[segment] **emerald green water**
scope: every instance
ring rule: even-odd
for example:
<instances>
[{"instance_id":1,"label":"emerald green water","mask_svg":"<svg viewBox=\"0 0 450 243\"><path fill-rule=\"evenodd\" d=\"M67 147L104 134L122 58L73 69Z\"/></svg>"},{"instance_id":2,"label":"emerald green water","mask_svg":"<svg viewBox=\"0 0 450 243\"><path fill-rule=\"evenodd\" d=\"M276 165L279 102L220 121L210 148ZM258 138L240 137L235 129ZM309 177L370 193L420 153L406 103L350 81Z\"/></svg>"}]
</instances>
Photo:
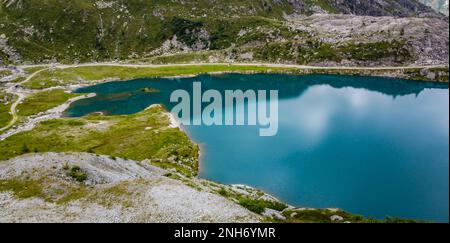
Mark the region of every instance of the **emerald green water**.
<instances>
[{"instance_id":1,"label":"emerald green water","mask_svg":"<svg viewBox=\"0 0 450 243\"><path fill-rule=\"evenodd\" d=\"M79 93L96 92L97 97L75 102L66 112L67 116L77 117L100 111L106 114L130 114L138 112L153 104L163 104L170 110L175 104L168 102L172 90L181 89L192 92L192 82L202 82L203 89L230 90L279 90L279 133L273 137L259 137L259 127L247 126L185 126L186 130L192 139L202 146L200 177L228 184L245 184L264 190L293 205L318 208L331 207L343 208L353 213L380 218L390 216L448 222L449 204L449 96L448 85L380 78L315 75L302 76L267 74L244 75L236 74L226 74L217 76L203 75L193 78L182 78L170 79L158 78L106 83L79 89ZM143 93L141 88L151 87L162 91L157 93Z\"/></svg>"}]
</instances>

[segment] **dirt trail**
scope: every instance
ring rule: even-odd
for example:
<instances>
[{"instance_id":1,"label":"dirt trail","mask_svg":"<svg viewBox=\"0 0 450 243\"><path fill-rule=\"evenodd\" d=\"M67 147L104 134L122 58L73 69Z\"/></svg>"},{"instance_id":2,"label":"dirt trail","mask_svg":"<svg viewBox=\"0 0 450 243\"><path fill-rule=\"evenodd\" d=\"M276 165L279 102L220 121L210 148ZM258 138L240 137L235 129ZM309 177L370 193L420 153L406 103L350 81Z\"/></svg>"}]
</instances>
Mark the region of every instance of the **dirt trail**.
<instances>
[{"instance_id":1,"label":"dirt trail","mask_svg":"<svg viewBox=\"0 0 450 243\"><path fill-rule=\"evenodd\" d=\"M92 63L76 64L66 65L62 64L40 65L31 65L17 66L20 68L27 68L41 66L58 68L62 69L71 68L81 67L98 66L108 66L145 68L146 67L152 68L165 67L176 66L174 67L193 66L208 66L219 65L242 66L259 66L263 67L286 68L293 68L313 70L325 70L329 69L336 70L404 70L408 69L429 68L433 68L448 67L448 65L434 65L422 66L418 65L408 66L365 67L354 67L332 66L310 66L306 65L284 64L258 63L203 63L181 64L132 64L124 63L108 62L103 63Z\"/></svg>"},{"instance_id":2,"label":"dirt trail","mask_svg":"<svg viewBox=\"0 0 450 243\"><path fill-rule=\"evenodd\" d=\"M0 127L0 132L4 131L10 128L16 123L18 119L17 112L17 106L25 99L27 95L26 92L22 92L24 91L17 88L18 87L19 87L30 80L39 73L45 70L47 70L47 68L43 68L45 69L39 70L37 71L28 76L25 80L20 82L16 84L11 85L10 87L6 89L6 92L16 95L18 97L16 101L11 105L10 112L12 116L12 118L10 122L5 127L1 128Z\"/></svg>"}]
</instances>

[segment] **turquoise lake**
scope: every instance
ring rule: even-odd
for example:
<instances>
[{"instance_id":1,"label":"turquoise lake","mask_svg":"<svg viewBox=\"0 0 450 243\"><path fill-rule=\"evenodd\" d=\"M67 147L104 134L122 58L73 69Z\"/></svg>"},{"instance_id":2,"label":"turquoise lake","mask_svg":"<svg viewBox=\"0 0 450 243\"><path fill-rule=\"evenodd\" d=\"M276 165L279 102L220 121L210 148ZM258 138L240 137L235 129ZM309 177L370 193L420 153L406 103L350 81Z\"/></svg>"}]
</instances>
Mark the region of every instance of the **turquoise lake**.
<instances>
[{"instance_id":1,"label":"turquoise lake","mask_svg":"<svg viewBox=\"0 0 450 243\"><path fill-rule=\"evenodd\" d=\"M183 89L192 93L192 82L201 82L203 90L214 89L221 91L230 90L279 90L279 133L272 137L259 137L259 126L184 126L185 130L194 141L202 146L200 177L227 184L245 184L265 191L292 205L305 207L326 208L341 208L350 212L378 218L389 216L444 222L449 221L449 92L447 84L427 83L384 78L323 75L308 75L302 76L275 74L225 74L220 75L202 75L192 78L155 78L105 83L78 89L78 93L97 93L96 97L75 102L66 112L66 116L77 117L100 111L107 115L130 114L138 112L153 104L162 104L170 110L176 104L169 101L172 90ZM158 89L158 93L147 93L140 91L147 87Z\"/></svg>"}]
</instances>

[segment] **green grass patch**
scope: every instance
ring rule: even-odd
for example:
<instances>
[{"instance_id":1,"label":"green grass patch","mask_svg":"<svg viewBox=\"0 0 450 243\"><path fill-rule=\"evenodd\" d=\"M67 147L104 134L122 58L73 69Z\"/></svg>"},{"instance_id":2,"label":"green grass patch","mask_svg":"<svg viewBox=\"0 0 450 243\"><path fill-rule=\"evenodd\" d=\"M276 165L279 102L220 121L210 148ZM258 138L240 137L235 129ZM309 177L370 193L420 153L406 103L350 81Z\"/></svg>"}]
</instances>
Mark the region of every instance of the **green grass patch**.
<instances>
[{"instance_id":1,"label":"green grass patch","mask_svg":"<svg viewBox=\"0 0 450 243\"><path fill-rule=\"evenodd\" d=\"M55 90L45 91L34 94L24 99L24 101L17 107L18 115L24 117L39 114L37 113L43 112L56 107L64 103L69 100L68 99L81 95L79 94L68 93L61 89L57 89Z\"/></svg>"},{"instance_id":2,"label":"green grass patch","mask_svg":"<svg viewBox=\"0 0 450 243\"><path fill-rule=\"evenodd\" d=\"M32 66L34 67L30 67L24 68L25 73L28 75L32 74L36 72L46 68L45 66Z\"/></svg>"},{"instance_id":3,"label":"green grass patch","mask_svg":"<svg viewBox=\"0 0 450 243\"><path fill-rule=\"evenodd\" d=\"M2 128L8 125L12 118L11 114L9 113L10 111L10 105L8 105L0 104L0 128Z\"/></svg>"},{"instance_id":4,"label":"green grass patch","mask_svg":"<svg viewBox=\"0 0 450 243\"><path fill-rule=\"evenodd\" d=\"M123 207L127 208L133 206L133 199L132 201L133 194L130 190L130 186L133 185L142 184L143 187L146 182L138 179L138 180L131 182L125 181L103 190L99 192L95 193L89 197L89 200L98 202L100 204L106 207L110 207L114 204L120 203Z\"/></svg>"},{"instance_id":5,"label":"green grass patch","mask_svg":"<svg viewBox=\"0 0 450 243\"><path fill-rule=\"evenodd\" d=\"M162 167L179 168L180 172L188 176L197 175L199 147L192 143L186 135L178 128L168 128L169 120L163 108L155 107L133 115L123 116L89 116L82 118L68 118L51 120L40 123L34 130L16 134L0 142L0 160L5 160L34 151L45 152L87 152L141 161L147 159L155 161ZM145 129L152 126L151 130ZM176 160L168 159L176 157ZM27 150L23 150L26 145Z\"/></svg>"},{"instance_id":6,"label":"green grass patch","mask_svg":"<svg viewBox=\"0 0 450 243\"><path fill-rule=\"evenodd\" d=\"M228 198L232 195L224 188L220 188L217 192L218 194L224 197Z\"/></svg>"},{"instance_id":7,"label":"green grass patch","mask_svg":"<svg viewBox=\"0 0 450 243\"><path fill-rule=\"evenodd\" d=\"M65 191L62 197L61 197L57 200L56 201L57 204L65 204L70 202L73 201L79 200L85 198L89 195L89 190L88 188L84 186L79 186L81 187L72 188L68 188L66 192Z\"/></svg>"},{"instance_id":8,"label":"green grass patch","mask_svg":"<svg viewBox=\"0 0 450 243\"><path fill-rule=\"evenodd\" d=\"M2 128L6 126L11 121L12 117L12 116L10 113L10 109L12 104L16 98L14 95L3 92L0 91L0 128Z\"/></svg>"},{"instance_id":9,"label":"green grass patch","mask_svg":"<svg viewBox=\"0 0 450 243\"><path fill-rule=\"evenodd\" d=\"M8 69L0 69L0 78L2 78L10 75L13 73Z\"/></svg>"},{"instance_id":10,"label":"green grass patch","mask_svg":"<svg viewBox=\"0 0 450 243\"><path fill-rule=\"evenodd\" d=\"M129 182L120 183L107 188L98 190L93 187L90 187L82 185L74 185L65 181L57 181L49 179L32 180L21 178L14 178L16 179L0 180L0 192L5 192L9 191L13 193L15 197L19 199L40 198L48 202L56 203L60 205L79 200L85 200L95 202L105 206L110 206L118 202L126 206L131 205L129 198L132 194L127 190Z\"/></svg>"},{"instance_id":11,"label":"green grass patch","mask_svg":"<svg viewBox=\"0 0 450 243\"><path fill-rule=\"evenodd\" d=\"M24 70L24 74L18 76L14 79L9 82L13 83L18 83L22 82L26 80L28 76L36 72L46 68L45 66L37 66L33 67L30 67L22 69Z\"/></svg>"},{"instance_id":12,"label":"green grass patch","mask_svg":"<svg viewBox=\"0 0 450 243\"><path fill-rule=\"evenodd\" d=\"M260 199L254 199L243 197L239 199L239 204L249 210L258 214L262 214L265 210L267 208L279 211L283 211L288 206L280 202L264 200Z\"/></svg>"},{"instance_id":13,"label":"green grass patch","mask_svg":"<svg viewBox=\"0 0 450 243\"><path fill-rule=\"evenodd\" d=\"M10 191L14 193L15 196L21 199L25 199L35 197L44 197L43 187L39 181L31 180L10 179L8 180L0 180L0 192Z\"/></svg>"},{"instance_id":14,"label":"green grass patch","mask_svg":"<svg viewBox=\"0 0 450 243\"><path fill-rule=\"evenodd\" d=\"M198 170L196 169L197 165L190 167L183 166L179 164L166 161L152 161L151 164L152 165L159 167L166 170L173 170L184 175L188 176L192 176L198 174L196 173L192 173Z\"/></svg>"},{"instance_id":15,"label":"green grass patch","mask_svg":"<svg viewBox=\"0 0 450 243\"><path fill-rule=\"evenodd\" d=\"M14 79L9 82L13 83L18 83L22 82L26 80L26 77L24 76L19 76Z\"/></svg>"},{"instance_id":16,"label":"green grass patch","mask_svg":"<svg viewBox=\"0 0 450 243\"><path fill-rule=\"evenodd\" d=\"M126 5L114 4L109 8L98 8L92 2L84 0L75 0L63 2L53 0L45 1L39 1L33 0L19 6L19 1L1 9L0 26L0 33L6 33L8 38L8 45L18 51L22 60L37 63L53 61L64 63L101 61L118 59L122 60L132 57L142 57L150 53L176 34L178 39L188 44L195 45L200 29L208 32L211 38L211 46L218 48L228 47L235 40L237 32L243 27L251 27L264 19L268 22L282 19L285 14L293 13L294 9L288 2L273 2L262 0L246 2L234 0L202 1L127 1ZM30 35L23 31L17 31L25 26L33 26L35 33ZM7 54L0 50L0 58L6 65L10 62ZM103 24L104 28L99 28L99 23ZM117 12L123 12L119 18Z\"/></svg>"}]
</instances>

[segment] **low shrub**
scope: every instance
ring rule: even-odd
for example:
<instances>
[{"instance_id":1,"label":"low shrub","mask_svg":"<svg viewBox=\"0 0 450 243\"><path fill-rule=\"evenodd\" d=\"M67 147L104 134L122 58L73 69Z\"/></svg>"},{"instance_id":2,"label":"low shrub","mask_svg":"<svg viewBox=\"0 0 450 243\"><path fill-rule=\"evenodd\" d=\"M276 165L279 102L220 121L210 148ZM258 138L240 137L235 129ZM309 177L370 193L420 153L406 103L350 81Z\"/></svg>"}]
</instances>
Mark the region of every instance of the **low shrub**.
<instances>
[{"instance_id":1,"label":"low shrub","mask_svg":"<svg viewBox=\"0 0 450 243\"><path fill-rule=\"evenodd\" d=\"M87 174L78 166L73 166L68 173L68 176L72 177L74 179L79 182L84 182L87 178Z\"/></svg>"},{"instance_id":2,"label":"low shrub","mask_svg":"<svg viewBox=\"0 0 450 243\"><path fill-rule=\"evenodd\" d=\"M272 210L283 211L288 206L284 204L279 202L263 200L259 199L241 198L239 200L239 204L244 207L255 213L260 214L262 214L265 210L267 208L274 209Z\"/></svg>"}]
</instances>

